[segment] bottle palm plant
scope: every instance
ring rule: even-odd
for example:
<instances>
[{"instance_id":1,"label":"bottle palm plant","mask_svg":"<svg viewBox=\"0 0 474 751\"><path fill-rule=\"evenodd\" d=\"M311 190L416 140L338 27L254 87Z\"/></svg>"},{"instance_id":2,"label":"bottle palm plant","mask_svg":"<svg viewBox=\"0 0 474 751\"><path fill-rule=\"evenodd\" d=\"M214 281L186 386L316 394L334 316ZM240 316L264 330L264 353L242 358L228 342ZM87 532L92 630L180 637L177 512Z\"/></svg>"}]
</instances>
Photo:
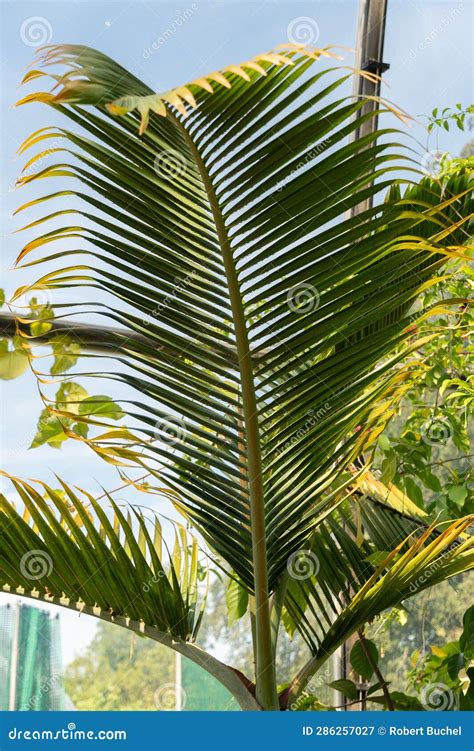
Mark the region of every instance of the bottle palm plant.
<instances>
[{"instance_id":1,"label":"bottle palm plant","mask_svg":"<svg viewBox=\"0 0 474 751\"><path fill-rule=\"evenodd\" d=\"M127 415L127 427L111 427L100 397L75 419L106 429L94 438L79 435L104 459L119 466L144 466L195 532L179 527L174 551L167 553L158 519L150 521L139 506L127 513L110 496L106 508L90 494L62 483L62 491L11 478L24 506L23 516L5 497L0 504L0 572L6 589L81 610L148 635L196 661L225 685L245 709L292 708L313 674L343 642L376 615L426 587L472 567L474 557L465 519L435 527L414 505L370 476L370 460L378 437L404 393L424 366L415 355L424 340L416 325L438 309L416 310L417 297L450 258L464 253L470 202L467 177L457 174L444 183L418 176L411 149L401 148L393 126L351 142L350 135L374 114L363 110L367 101L340 94L352 73L333 52L288 45L159 95L107 56L90 48L68 45L45 48L24 82L51 75L54 90L27 95L21 103L41 101L72 120L76 128L41 128L22 145L21 151L53 138L65 160L19 178L22 185L44 178L69 179L72 186L31 200L21 210L66 198L71 203L28 224L28 230L50 220L60 225L28 242L18 257L23 265L50 264L36 284L18 290L90 288L90 300L60 304L48 334L52 341L73 311L84 309L121 328L107 329L107 366L100 365L96 375L118 380L131 394L120 406ZM256 676L248 677L200 649L195 643L205 608L198 582L198 549L205 544L250 610ZM278 693L274 653L283 618L302 633L311 653L307 665ZM40 573L33 586L26 561L33 550ZM60 420L72 416L74 404L51 407ZM20 320L19 328L31 352L34 342ZM44 150L28 161L28 168L43 158ZM385 553L377 563L369 561L376 551ZM368 200L362 213L349 211ZM75 214L74 225L62 222Z\"/></svg>"}]
</instances>

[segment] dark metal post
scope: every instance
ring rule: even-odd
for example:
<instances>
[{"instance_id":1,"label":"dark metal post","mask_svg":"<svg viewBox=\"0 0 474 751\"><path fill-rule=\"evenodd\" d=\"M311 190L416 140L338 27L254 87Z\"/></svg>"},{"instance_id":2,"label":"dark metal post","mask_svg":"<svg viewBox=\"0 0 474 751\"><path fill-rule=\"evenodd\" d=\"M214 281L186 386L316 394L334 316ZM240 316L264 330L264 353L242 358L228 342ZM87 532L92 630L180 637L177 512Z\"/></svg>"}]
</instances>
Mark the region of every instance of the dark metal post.
<instances>
[{"instance_id":1,"label":"dark metal post","mask_svg":"<svg viewBox=\"0 0 474 751\"><path fill-rule=\"evenodd\" d=\"M380 76L389 66L383 59L387 6L387 0L359 0L359 10L355 62L355 69L369 72ZM357 97L380 97L381 83L379 79L372 81L360 75L354 76L353 95ZM377 112L379 108L379 102L374 100L366 103L361 113L373 112L376 114L353 132L351 140L355 141L374 132L377 128L378 123ZM336 655L337 662L341 667L341 678L347 678L350 670L349 654L357 638L356 636L344 643L340 649L340 655ZM373 200L368 199L350 210L349 216L354 216L370 208ZM344 709L350 709L348 700L343 696Z\"/></svg>"}]
</instances>

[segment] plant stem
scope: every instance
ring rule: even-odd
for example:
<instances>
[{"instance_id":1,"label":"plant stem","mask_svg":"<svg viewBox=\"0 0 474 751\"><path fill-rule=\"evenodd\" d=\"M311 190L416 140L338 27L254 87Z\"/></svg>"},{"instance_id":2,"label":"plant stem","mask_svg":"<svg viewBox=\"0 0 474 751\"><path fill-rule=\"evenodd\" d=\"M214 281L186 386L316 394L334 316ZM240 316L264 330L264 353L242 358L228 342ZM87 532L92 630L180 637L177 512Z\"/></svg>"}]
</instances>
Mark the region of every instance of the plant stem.
<instances>
[{"instance_id":1,"label":"plant stem","mask_svg":"<svg viewBox=\"0 0 474 751\"><path fill-rule=\"evenodd\" d=\"M387 682L383 676L379 667L365 645L365 638L363 629L358 629L357 635L359 638L360 644L370 666L379 680L380 687L385 698L385 702L391 712L395 712L395 708L393 704L392 698L388 689Z\"/></svg>"},{"instance_id":2,"label":"plant stem","mask_svg":"<svg viewBox=\"0 0 474 751\"><path fill-rule=\"evenodd\" d=\"M395 709L386 681L377 664L370 653L365 644L365 639L363 629L359 629L357 633L361 644L361 646L368 661L379 681L387 706L390 711L395 711Z\"/></svg>"}]
</instances>

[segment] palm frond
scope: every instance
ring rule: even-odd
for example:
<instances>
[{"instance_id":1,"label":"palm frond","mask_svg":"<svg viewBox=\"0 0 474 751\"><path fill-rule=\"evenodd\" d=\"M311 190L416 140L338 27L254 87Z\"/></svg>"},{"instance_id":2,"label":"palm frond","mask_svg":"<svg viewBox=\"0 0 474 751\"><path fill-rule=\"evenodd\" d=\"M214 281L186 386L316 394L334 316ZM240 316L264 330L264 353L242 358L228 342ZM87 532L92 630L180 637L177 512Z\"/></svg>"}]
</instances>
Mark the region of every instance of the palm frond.
<instances>
[{"instance_id":1,"label":"palm frond","mask_svg":"<svg viewBox=\"0 0 474 751\"><path fill-rule=\"evenodd\" d=\"M371 522L368 534L375 528L371 524L376 520L385 525L386 537L394 533L397 537L390 539L382 555L374 559L374 547L366 542L357 544L354 538L354 528L346 515L347 528L334 524L321 531L318 547L318 572L311 582L306 579L304 587L299 587L297 594L289 594L289 608L295 616L298 628L305 637L313 656L295 680L288 693L293 698L302 690L309 679L338 647L365 624L381 613L426 589L474 567L474 539L467 531L474 521L473 517L460 518L439 532L433 524L421 532L414 523L411 535L392 546L405 525L394 523L391 530L386 524L387 509L380 515L380 508L373 507L370 511ZM377 526L379 542L382 527Z\"/></svg>"},{"instance_id":2,"label":"palm frond","mask_svg":"<svg viewBox=\"0 0 474 751\"><path fill-rule=\"evenodd\" d=\"M442 194L428 181L403 197L392 193L386 202L349 219L346 212L369 197L382 196L393 183L391 170L410 166L409 154L396 145L397 130L389 128L347 145L347 139L370 115L360 115L364 102L340 94L352 72L338 65L313 72L327 51L282 50L160 96L105 55L81 46L47 48L39 62L48 71L58 65L54 90L29 95L22 100L44 102L70 118L79 129L51 128L35 132L22 149L60 137L65 160L19 179L25 186L50 177L73 180L73 187L32 200L24 208L66 196L80 197L83 208L45 213L44 222L75 214L75 222L47 232L27 243L18 258L26 265L48 261L58 265L37 282L51 290L87 286L98 293L89 305L58 307L59 319L85 308L133 333L128 346L122 347L110 376L130 387L135 394L124 406L146 452L137 458L136 439L129 431L110 431L92 444L105 458L163 463L160 474L167 486L179 494L181 507L249 590L255 589L255 550L264 547L260 561L268 560L268 578L263 577L261 591L275 589L290 557L313 532L317 520L337 501L341 488L352 481L343 472L376 438L420 363L406 360L422 343L409 330L410 306L449 256L458 255L471 203L467 180L457 179L456 193ZM59 252L44 252L52 244L73 241L77 247Z\"/></svg>"},{"instance_id":3,"label":"palm frond","mask_svg":"<svg viewBox=\"0 0 474 751\"><path fill-rule=\"evenodd\" d=\"M189 536L180 524L176 530L176 541L171 553L166 548L159 518L146 519L142 510L137 507L123 508L109 496L110 512L106 512L90 493L72 488L60 480L60 489L54 489L43 483L30 484L17 478L9 478L24 508L21 514L4 495L0 495L0 584L5 591L59 601L64 605L79 609L86 607L94 611L133 620L186 641L194 641L200 624L203 603L202 596L198 599L198 545L196 539Z\"/></svg>"},{"instance_id":4,"label":"palm frond","mask_svg":"<svg viewBox=\"0 0 474 751\"><path fill-rule=\"evenodd\" d=\"M195 643L203 614L206 594L198 590L198 541L188 534L182 525L175 525L175 542L169 551L159 519L153 515L149 519L140 507L123 507L108 496L108 511L89 493L70 486L58 479L61 488L55 490L44 483L32 483L3 474L9 479L22 507L21 513L4 495L0 495L0 590L77 611L147 636L187 657L220 681L234 696L243 710L258 710L253 684L240 672L199 648Z\"/></svg>"},{"instance_id":5,"label":"palm frond","mask_svg":"<svg viewBox=\"0 0 474 751\"><path fill-rule=\"evenodd\" d=\"M436 541L442 541L447 523L436 525L423 510L418 507L394 485L387 487L368 472L349 498L341 504L318 526L306 548L301 550L288 566L289 575L285 599L284 622L290 634L299 629L313 654L317 654L336 622L342 622L360 598L359 592L382 579L405 553L413 555ZM430 560L428 573L416 586L401 590L398 585L393 587L392 606L435 582L430 579L440 566ZM447 550L455 557L464 550L472 548L474 541L466 530L472 522L471 517L463 520L459 536ZM373 609L364 622L372 619L388 606L383 602L382 610ZM468 556L462 559L466 571L474 565L472 558ZM441 563L445 558L445 553L441 553Z\"/></svg>"}]
</instances>

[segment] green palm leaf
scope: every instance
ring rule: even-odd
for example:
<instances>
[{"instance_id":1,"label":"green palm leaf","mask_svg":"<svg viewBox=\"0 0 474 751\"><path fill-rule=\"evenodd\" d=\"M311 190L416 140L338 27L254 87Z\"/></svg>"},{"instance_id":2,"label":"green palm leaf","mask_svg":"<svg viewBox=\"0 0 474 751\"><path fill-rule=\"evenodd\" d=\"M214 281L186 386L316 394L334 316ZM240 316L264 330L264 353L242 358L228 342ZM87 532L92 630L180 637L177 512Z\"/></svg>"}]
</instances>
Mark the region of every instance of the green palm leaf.
<instances>
[{"instance_id":1,"label":"green palm leaf","mask_svg":"<svg viewBox=\"0 0 474 751\"><path fill-rule=\"evenodd\" d=\"M298 628L313 653L317 652L328 631L355 594L360 590L386 560L394 549L408 550L412 542L430 527L427 515L395 488L389 489L368 473L360 489L356 489L350 499L343 502L319 524L310 541L289 563L285 603L284 622L291 635ZM433 529L426 541L434 540L439 532Z\"/></svg>"},{"instance_id":2,"label":"green palm leaf","mask_svg":"<svg viewBox=\"0 0 474 751\"><path fill-rule=\"evenodd\" d=\"M469 571L474 565L474 538L465 531L474 522L473 517L466 517L450 524L441 532L432 525L421 532L413 519L410 538L401 538L395 547L394 542L408 525L392 518L392 527L386 525L387 507L382 515L379 508L366 504L365 508L372 523L377 520L377 529L381 530L380 524L385 524L385 552L377 562L369 556L378 548L371 543L370 534L374 528L367 524L368 539L358 546L354 540L354 528L346 513L339 510L345 525L333 523L319 531L318 559L319 563L317 575L288 595L288 606L311 650L313 656L296 678L285 696L285 700L293 701L304 688L308 680L348 637L385 610L448 578Z\"/></svg>"},{"instance_id":3,"label":"green palm leaf","mask_svg":"<svg viewBox=\"0 0 474 751\"><path fill-rule=\"evenodd\" d=\"M395 365L417 345L407 342L405 318L393 315L413 302L420 288L444 260L434 239L438 230L453 227L450 200L434 213L439 198L427 189L423 206L416 205L417 218L398 197L363 216L327 225L368 194L377 195L387 183L371 184L373 168L385 174L395 156L389 144L375 145L375 136L357 144L344 145L345 137L359 125L362 102L332 96L350 74L335 69L311 71L318 56L292 49L279 58L258 59L258 71L249 67L245 76L230 67L212 89L191 83L192 103L162 98L168 117L151 116L143 136L137 134L135 114L112 120L107 111L143 110L139 100L154 93L104 55L83 47L46 48L43 63L66 65L66 73L57 80L58 94L29 96L59 108L93 137L62 130L33 136L25 145L60 134L75 160L26 177L24 181L65 173L78 178L89 190L78 195L101 213L80 212L92 227L63 227L30 243L20 257L49 242L74 237L87 239L93 246L87 253L103 263L94 273L54 272L41 282L56 288L85 282L108 293L111 304L98 303L97 312L157 341L157 350L131 345L132 370L117 376L147 399L146 411L136 399L128 408L149 438L164 436L178 424L178 441L171 446L160 440L149 443L149 453L167 464L161 475L180 493L188 513L248 586L253 587L251 521L252 502L264 503L269 542L269 585L274 587L290 553L311 530L315 513L325 503L323 492L360 450L379 417L372 417L374 403L393 391ZM307 291L318 296L319 305L301 309L296 298ZM305 429L310 408L317 411L330 404L323 417ZM370 342L356 335L364 327L371 331ZM75 105L96 104L97 114ZM352 431L363 421L367 427L359 436ZM162 344L176 356L159 356ZM303 428L304 440L292 440Z\"/></svg>"},{"instance_id":4,"label":"green palm leaf","mask_svg":"<svg viewBox=\"0 0 474 751\"><path fill-rule=\"evenodd\" d=\"M197 580L198 549L196 538L189 538L181 525L178 530L179 535L173 556L168 553L162 541L161 525L157 517L147 522L141 510L132 508L127 513L109 497L111 509L109 513L86 491L75 491L63 482L59 491L42 484L43 495L34 486L12 477L12 483L24 506L24 513L20 514L4 496L0 497L2 553L0 561L2 584L14 590L35 591L63 601L72 607L86 606L138 621L183 640L194 641L200 621Z\"/></svg>"},{"instance_id":5,"label":"green palm leaf","mask_svg":"<svg viewBox=\"0 0 474 751\"><path fill-rule=\"evenodd\" d=\"M108 57L90 48L71 45L46 48L40 57L41 70L28 74L27 81L43 76L53 67L54 91L28 95L22 102L42 101L67 116L77 128L46 128L30 136L21 149L60 138L61 161L19 179L23 185L54 176L72 185L29 202L24 208L75 195L82 207L50 212L34 224L42 234L27 244L18 257L25 264L56 263L36 284L52 289L90 287L91 304L59 306L60 319L84 308L134 334L129 341L122 335L110 376L131 388L131 398L120 406L129 414L130 430L110 431L90 444L106 458L159 466L160 481L179 494L179 506L255 597L258 616L257 673L264 676L271 662L269 592L276 590L288 562L354 479L344 471L376 439L419 364L402 364L422 343L409 331L411 305L448 257L459 253L470 204L467 176L442 195L429 181L401 196L392 191L385 202L349 219L346 212L368 198L384 195L394 183L392 170L410 169L410 153L397 145L397 129L389 128L348 144L346 139L372 114L360 115L365 102L340 94L352 71L337 65L321 69L321 57L332 53L290 46L159 95ZM75 222L44 232L42 222L72 215Z\"/></svg>"},{"instance_id":6,"label":"green palm leaf","mask_svg":"<svg viewBox=\"0 0 474 751\"><path fill-rule=\"evenodd\" d=\"M259 708L252 693L238 671L226 665L194 644L203 616L206 595L198 587L198 542L180 525L176 525L176 539L172 551L168 550L158 517L147 518L140 507L124 507L108 497L108 511L89 493L69 486L60 480L60 489L54 489L41 482L33 484L1 474L9 478L23 508L22 514L4 495L0 495L0 590L61 606L105 620L151 638L179 652L209 672L233 693L243 709L254 710Z\"/></svg>"}]
</instances>

